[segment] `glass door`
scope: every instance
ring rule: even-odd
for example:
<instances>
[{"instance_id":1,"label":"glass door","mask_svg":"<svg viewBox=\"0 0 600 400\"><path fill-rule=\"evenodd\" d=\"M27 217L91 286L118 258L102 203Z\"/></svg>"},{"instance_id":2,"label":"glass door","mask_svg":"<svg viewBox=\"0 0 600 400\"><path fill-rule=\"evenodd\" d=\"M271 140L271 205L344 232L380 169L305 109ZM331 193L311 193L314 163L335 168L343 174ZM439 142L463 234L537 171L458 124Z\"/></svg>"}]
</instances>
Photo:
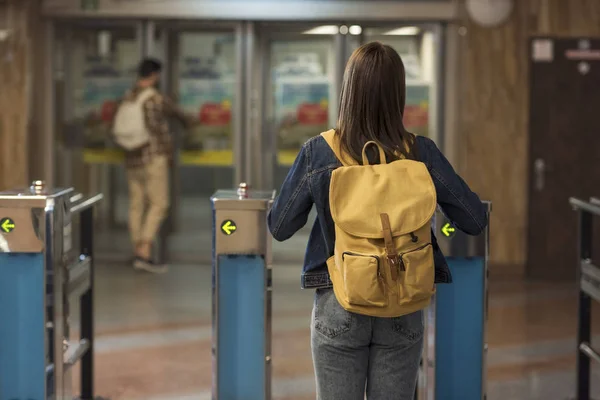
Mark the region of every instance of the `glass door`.
<instances>
[{"instance_id":1,"label":"glass door","mask_svg":"<svg viewBox=\"0 0 600 400\"><path fill-rule=\"evenodd\" d=\"M137 22L118 22L83 21L56 24L55 83L57 122L55 139L57 184L61 186L72 186L82 193L103 192L105 196L98 222L109 229L101 234L98 241L99 251L110 250L111 254L131 254L130 245L126 229L127 213L127 189L122 153L112 141L109 132L110 122L115 111L116 102L135 82L137 65L142 55L142 24Z\"/></svg>"},{"instance_id":2,"label":"glass door","mask_svg":"<svg viewBox=\"0 0 600 400\"><path fill-rule=\"evenodd\" d=\"M173 177L173 196L168 251L170 260L196 260L209 261L211 256L211 230L212 216L209 198L218 189L231 188L238 177L240 165L239 156L241 133L239 112L241 63L239 37L240 28L236 24L226 25L196 24L192 27L182 24L159 26L151 53L167 61L165 90L194 123L190 126L174 126L172 131L176 134L177 154Z\"/></svg>"},{"instance_id":3,"label":"glass door","mask_svg":"<svg viewBox=\"0 0 600 400\"><path fill-rule=\"evenodd\" d=\"M269 62L265 64L265 101L264 118L268 134L267 144L273 157L271 161L270 182L266 185L278 189L283 182L301 147L308 139L335 126L337 97L339 75L337 66L340 61L336 58L340 53L338 48L340 44L336 39L339 34L338 26L334 25L318 26L287 28L287 32L280 29L269 31L275 27L264 27L266 44L265 48Z\"/></svg>"},{"instance_id":4,"label":"glass door","mask_svg":"<svg viewBox=\"0 0 600 400\"><path fill-rule=\"evenodd\" d=\"M258 36L261 44L259 56L262 60L262 90L263 96L261 129L263 144L255 158L263 162L261 186L270 189L279 189L303 144L309 139L335 126L338 91L341 74L343 44L338 25L322 25L266 24L258 27ZM306 227L290 241L274 244L275 261L291 261L296 262L303 257L306 241L316 215L314 211Z\"/></svg>"}]
</instances>

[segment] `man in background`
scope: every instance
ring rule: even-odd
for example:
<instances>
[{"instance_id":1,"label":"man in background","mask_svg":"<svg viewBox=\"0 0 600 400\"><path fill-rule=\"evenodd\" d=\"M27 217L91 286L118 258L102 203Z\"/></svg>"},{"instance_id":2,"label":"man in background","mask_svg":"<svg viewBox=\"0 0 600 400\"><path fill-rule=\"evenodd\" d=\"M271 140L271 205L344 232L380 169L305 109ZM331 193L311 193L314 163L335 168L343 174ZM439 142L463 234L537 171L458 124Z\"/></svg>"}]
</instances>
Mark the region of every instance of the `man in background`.
<instances>
[{"instance_id":1,"label":"man in background","mask_svg":"<svg viewBox=\"0 0 600 400\"><path fill-rule=\"evenodd\" d=\"M152 245L167 214L169 207L169 172L173 159L172 135L169 129L169 118L174 117L186 125L192 121L167 98L157 90L162 67L160 62L154 59L144 59L140 64L138 70L138 79L135 85L125 96L118 107L113 124L113 136L117 144L125 150L125 164L129 189L129 229L134 250L134 258L133 265L135 269L156 273L165 273L168 266L155 263L152 259Z\"/></svg>"}]
</instances>

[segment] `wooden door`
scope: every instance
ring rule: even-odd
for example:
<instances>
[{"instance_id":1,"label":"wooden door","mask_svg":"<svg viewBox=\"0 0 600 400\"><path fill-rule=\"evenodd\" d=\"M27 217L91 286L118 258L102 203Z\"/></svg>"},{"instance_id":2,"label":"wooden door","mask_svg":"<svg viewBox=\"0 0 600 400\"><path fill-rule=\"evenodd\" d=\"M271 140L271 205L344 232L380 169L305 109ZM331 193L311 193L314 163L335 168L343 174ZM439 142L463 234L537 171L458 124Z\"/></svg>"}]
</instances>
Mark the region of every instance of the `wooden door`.
<instances>
[{"instance_id":1,"label":"wooden door","mask_svg":"<svg viewBox=\"0 0 600 400\"><path fill-rule=\"evenodd\" d=\"M530 145L528 261L527 269L529 278L575 280L577 269L577 217L568 204L568 198L572 196L587 200L592 196L599 196L600 186L600 39L574 38L563 39L551 38L533 38L530 44Z\"/></svg>"}]
</instances>

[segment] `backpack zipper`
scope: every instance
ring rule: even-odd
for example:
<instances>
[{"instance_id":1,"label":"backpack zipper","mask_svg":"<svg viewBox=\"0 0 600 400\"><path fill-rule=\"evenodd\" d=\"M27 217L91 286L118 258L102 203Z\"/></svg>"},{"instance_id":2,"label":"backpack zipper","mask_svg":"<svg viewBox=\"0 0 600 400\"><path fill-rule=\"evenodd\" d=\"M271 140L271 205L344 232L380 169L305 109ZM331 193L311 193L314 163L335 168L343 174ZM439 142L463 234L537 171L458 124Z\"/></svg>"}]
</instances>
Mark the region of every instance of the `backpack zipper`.
<instances>
[{"instance_id":1,"label":"backpack zipper","mask_svg":"<svg viewBox=\"0 0 600 400\"><path fill-rule=\"evenodd\" d=\"M417 251L421 250L426 247L431 245L431 243L426 243L414 249L412 249L403 253L400 254L400 257L404 256L403 255L411 253Z\"/></svg>"},{"instance_id":2,"label":"backpack zipper","mask_svg":"<svg viewBox=\"0 0 600 400\"><path fill-rule=\"evenodd\" d=\"M414 249L412 249L403 253L399 254L400 263L399 268L400 271L406 271L405 262L404 264L403 256L407 254L421 250L427 247L433 245L430 243L426 243Z\"/></svg>"},{"instance_id":3,"label":"backpack zipper","mask_svg":"<svg viewBox=\"0 0 600 400\"><path fill-rule=\"evenodd\" d=\"M366 255L347 251L342 253L342 261L344 260L344 256L346 255L359 257L372 258L376 260L377 262L377 273L379 277L381 277L380 260L381 259L377 256L373 255Z\"/></svg>"}]
</instances>

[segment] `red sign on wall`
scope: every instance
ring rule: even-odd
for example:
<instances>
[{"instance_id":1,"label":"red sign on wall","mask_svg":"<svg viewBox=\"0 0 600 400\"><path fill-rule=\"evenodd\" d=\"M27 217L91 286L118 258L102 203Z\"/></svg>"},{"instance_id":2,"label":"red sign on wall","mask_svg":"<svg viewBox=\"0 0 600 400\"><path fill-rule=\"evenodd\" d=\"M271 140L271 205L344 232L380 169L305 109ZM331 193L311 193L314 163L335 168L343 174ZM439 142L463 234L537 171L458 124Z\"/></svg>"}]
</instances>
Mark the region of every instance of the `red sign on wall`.
<instances>
[{"instance_id":1,"label":"red sign on wall","mask_svg":"<svg viewBox=\"0 0 600 400\"><path fill-rule=\"evenodd\" d=\"M200 121L202 124L214 126L220 126L229 124L231 120L231 109L219 103L206 103L201 106L199 116Z\"/></svg>"},{"instance_id":2,"label":"red sign on wall","mask_svg":"<svg viewBox=\"0 0 600 400\"><path fill-rule=\"evenodd\" d=\"M100 116L102 121L107 122L111 122L113 119L115 115L117 107L117 102L112 100L108 101L105 101L102 105L101 110L101 114Z\"/></svg>"},{"instance_id":3,"label":"red sign on wall","mask_svg":"<svg viewBox=\"0 0 600 400\"><path fill-rule=\"evenodd\" d=\"M428 126L428 122L429 116L428 109L424 107L411 105L407 105L405 108L404 116L403 120L405 127L424 127Z\"/></svg>"},{"instance_id":4,"label":"red sign on wall","mask_svg":"<svg viewBox=\"0 0 600 400\"><path fill-rule=\"evenodd\" d=\"M298 107L297 112L297 119L300 124L307 125L319 125L326 124L328 120L328 109L320 104L315 104L303 103Z\"/></svg>"}]
</instances>

